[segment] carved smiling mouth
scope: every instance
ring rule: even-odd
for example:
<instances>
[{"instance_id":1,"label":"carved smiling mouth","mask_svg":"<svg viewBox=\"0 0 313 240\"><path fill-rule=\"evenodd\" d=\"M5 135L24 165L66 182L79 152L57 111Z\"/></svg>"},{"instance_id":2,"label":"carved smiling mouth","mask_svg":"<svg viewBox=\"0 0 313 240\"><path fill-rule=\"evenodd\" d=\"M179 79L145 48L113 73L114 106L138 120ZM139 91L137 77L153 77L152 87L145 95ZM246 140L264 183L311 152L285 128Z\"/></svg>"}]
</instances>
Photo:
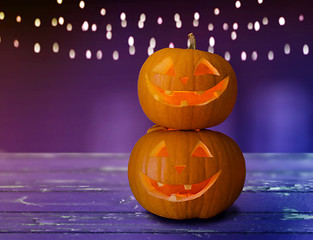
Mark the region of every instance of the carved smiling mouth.
<instances>
[{"instance_id":1,"label":"carved smiling mouth","mask_svg":"<svg viewBox=\"0 0 313 240\"><path fill-rule=\"evenodd\" d=\"M163 89L159 87L154 84L149 80L146 74L146 84L148 88L154 99L161 102L175 107L188 106L196 105L197 106L208 104L209 102L213 101L219 97L223 93L227 87L229 82L229 77L225 78L213 87L207 90L203 91L172 91Z\"/></svg>"},{"instance_id":2,"label":"carved smiling mouth","mask_svg":"<svg viewBox=\"0 0 313 240\"><path fill-rule=\"evenodd\" d=\"M215 182L218 178L222 170L219 171L209 178L199 183L192 184L186 185L172 185L158 182L148 177L144 173L140 172L141 181L143 182L145 187L148 191L148 192L157 197L163 199L174 202L180 202L192 200L197 198L203 195Z\"/></svg>"}]
</instances>

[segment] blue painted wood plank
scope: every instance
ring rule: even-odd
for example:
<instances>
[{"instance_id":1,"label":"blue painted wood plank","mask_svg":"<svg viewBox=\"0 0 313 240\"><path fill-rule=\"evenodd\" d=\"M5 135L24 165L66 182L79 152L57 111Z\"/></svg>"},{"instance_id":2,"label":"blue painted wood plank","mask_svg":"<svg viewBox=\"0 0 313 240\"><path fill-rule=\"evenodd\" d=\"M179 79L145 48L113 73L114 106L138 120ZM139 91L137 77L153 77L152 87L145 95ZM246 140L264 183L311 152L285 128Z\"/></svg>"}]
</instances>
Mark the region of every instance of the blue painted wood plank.
<instances>
[{"instance_id":1,"label":"blue painted wood plank","mask_svg":"<svg viewBox=\"0 0 313 240\"><path fill-rule=\"evenodd\" d=\"M24 191L22 192L31 191L85 191L120 190L124 187L128 188L127 169L125 168L115 168L111 167L105 169L78 171L61 171L61 170L49 172L0 172L0 191ZM248 169L247 173L244 191L257 192L313 192L313 171L249 171Z\"/></svg>"},{"instance_id":2,"label":"blue painted wood plank","mask_svg":"<svg viewBox=\"0 0 313 240\"><path fill-rule=\"evenodd\" d=\"M162 240L166 239L177 240L210 239L219 240L287 240L312 240L313 236L312 234L274 234L240 233L225 234L215 233L183 233L179 234L159 233L36 233L4 233L0 234L0 240L67 240L89 240L93 239L102 240L145 240L147 239L152 240Z\"/></svg>"},{"instance_id":3,"label":"blue painted wood plank","mask_svg":"<svg viewBox=\"0 0 313 240\"><path fill-rule=\"evenodd\" d=\"M73 172L39 172L25 173L21 174L16 172L12 173L0 173L0 191L24 191L22 192L30 191L82 191L123 190L123 187L128 189L128 180L126 170L120 171L109 170L111 171ZM257 192L313 192L313 171L294 171L274 172L248 171L247 173L244 191Z\"/></svg>"},{"instance_id":4,"label":"blue painted wood plank","mask_svg":"<svg viewBox=\"0 0 313 240\"><path fill-rule=\"evenodd\" d=\"M205 220L188 220L180 221L162 218L149 213L69 213L0 213L0 219L1 225L0 230L3 234L10 232L14 233L23 232L63 233L67 232L78 233L84 232L95 233L165 233L172 234L195 233L226 233L230 234L235 233L275 233L279 234L284 233L294 234L307 233L313 234L313 213L307 213L238 213L228 214L224 213L219 215L214 218Z\"/></svg>"},{"instance_id":5,"label":"blue painted wood plank","mask_svg":"<svg viewBox=\"0 0 313 240\"><path fill-rule=\"evenodd\" d=\"M118 192L59 192L2 192L0 200L0 211L15 211L52 212L59 211L68 212L74 211L83 212L108 212L112 211L117 212L143 212L145 211L138 203L131 193L130 189L124 191ZM232 212L285 212L283 211L313 212L313 193L300 194L296 193L266 193L268 192L256 193L249 192L247 193L242 193L233 206L227 211Z\"/></svg>"}]
</instances>

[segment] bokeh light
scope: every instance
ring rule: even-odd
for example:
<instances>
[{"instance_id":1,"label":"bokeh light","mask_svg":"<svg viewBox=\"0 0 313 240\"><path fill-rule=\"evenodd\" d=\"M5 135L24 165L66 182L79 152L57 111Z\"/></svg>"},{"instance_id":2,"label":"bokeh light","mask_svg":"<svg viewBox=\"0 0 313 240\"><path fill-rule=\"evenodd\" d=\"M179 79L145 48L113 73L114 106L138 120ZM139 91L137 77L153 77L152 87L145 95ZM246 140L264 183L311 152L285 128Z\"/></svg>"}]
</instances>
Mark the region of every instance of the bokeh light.
<instances>
[{"instance_id":1,"label":"bokeh light","mask_svg":"<svg viewBox=\"0 0 313 240\"><path fill-rule=\"evenodd\" d=\"M19 14L16 18L16 22L20 23L22 20L21 16Z\"/></svg>"},{"instance_id":2,"label":"bokeh light","mask_svg":"<svg viewBox=\"0 0 313 240\"><path fill-rule=\"evenodd\" d=\"M163 22L163 21L162 17L158 17L157 22L160 26Z\"/></svg>"},{"instance_id":3,"label":"bokeh light","mask_svg":"<svg viewBox=\"0 0 313 240\"><path fill-rule=\"evenodd\" d=\"M232 40L236 40L237 38L237 33L234 31L232 31L231 34L231 38Z\"/></svg>"},{"instance_id":4,"label":"bokeh light","mask_svg":"<svg viewBox=\"0 0 313 240\"><path fill-rule=\"evenodd\" d=\"M242 61L246 61L247 59L247 55L245 51L242 51L241 54L241 59Z\"/></svg>"},{"instance_id":5,"label":"bokeh light","mask_svg":"<svg viewBox=\"0 0 313 240\"><path fill-rule=\"evenodd\" d=\"M4 12L1 11L0 14L0 20L4 20L5 16Z\"/></svg>"},{"instance_id":6,"label":"bokeh light","mask_svg":"<svg viewBox=\"0 0 313 240\"><path fill-rule=\"evenodd\" d=\"M67 31L72 31L73 27L71 23L68 23L66 27Z\"/></svg>"},{"instance_id":7,"label":"bokeh light","mask_svg":"<svg viewBox=\"0 0 313 240\"><path fill-rule=\"evenodd\" d=\"M92 55L91 51L89 50L90 49L86 50L85 57L86 55L86 59L91 59Z\"/></svg>"},{"instance_id":8,"label":"bokeh light","mask_svg":"<svg viewBox=\"0 0 313 240\"><path fill-rule=\"evenodd\" d=\"M94 24L92 24L91 29L93 32L97 31L97 26L94 22Z\"/></svg>"},{"instance_id":9,"label":"bokeh light","mask_svg":"<svg viewBox=\"0 0 313 240\"><path fill-rule=\"evenodd\" d=\"M228 51L226 51L224 55L224 58L228 61L230 61L231 57L230 52Z\"/></svg>"},{"instance_id":10,"label":"bokeh light","mask_svg":"<svg viewBox=\"0 0 313 240\"><path fill-rule=\"evenodd\" d=\"M215 39L212 35L209 39L209 45L213 47L214 47L215 43Z\"/></svg>"},{"instance_id":11,"label":"bokeh light","mask_svg":"<svg viewBox=\"0 0 313 240\"><path fill-rule=\"evenodd\" d=\"M309 53L309 46L306 44L304 44L303 49L303 53L304 55L308 55Z\"/></svg>"},{"instance_id":12,"label":"bokeh light","mask_svg":"<svg viewBox=\"0 0 313 240\"><path fill-rule=\"evenodd\" d=\"M60 25L63 25L65 21L63 17L59 17L58 22Z\"/></svg>"},{"instance_id":13,"label":"bokeh light","mask_svg":"<svg viewBox=\"0 0 313 240\"><path fill-rule=\"evenodd\" d=\"M290 46L287 42L287 44L285 44L284 48L284 52L286 55L290 54L291 50Z\"/></svg>"},{"instance_id":14,"label":"bokeh light","mask_svg":"<svg viewBox=\"0 0 313 240\"><path fill-rule=\"evenodd\" d=\"M51 21L51 25L54 27L56 27L58 23L58 20L55 18L54 17Z\"/></svg>"},{"instance_id":15,"label":"bokeh light","mask_svg":"<svg viewBox=\"0 0 313 240\"><path fill-rule=\"evenodd\" d=\"M134 37L132 36L131 35L128 39L128 44L129 46L133 46L134 44Z\"/></svg>"},{"instance_id":16,"label":"bokeh light","mask_svg":"<svg viewBox=\"0 0 313 240\"><path fill-rule=\"evenodd\" d=\"M70 59L74 59L76 56L75 50L72 49L69 51L69 55Z\"/></svg>"},{"instance_id":17,"label":"bokeh light","mask_svg":"<svg viewBox=\"0 0 313 240\"><path fill-rule=\"evenodd\" d=\"M219 8L215 8L214 10L214 14L217 15L221 14L220 13L220 9Z\"/></svg>"},{"instance_id":18,"label":"bokeh light","mask_svg":"<svg viewBox=\"0 0 313 240\"><path fill-rule=\"evenodd\" d=\"M101 60L103 56L103 54L101 50L98 50L96 53L96 58L99 60Z\"/></svg>"},{"instance_id":19,"label":"bokeh light","mask_svg":"<svg viewBox=\"0 0 313 240\"><path fill-rule=\"evenodd\" d=\"M16 38L13 42L13 46L16 48L20 47L19 46L19 42Z\"/></svg>"},{"instance_id":20,"label":"bokeh light","mask_svg":"<svg viewBox=\"0 0 313 240\"><path fill-rule=\"evenodd\" d=\"M227 31L229 27L227 23L224 23L223 26L223 30L226 31Z\"/></svg>"},{"instance_id":21,"label":"bokeh light","mask_svg":"<svg viewBox=\"0 0 313 240\"><path fill-rule=\"evenodd\" d=\"M280 17L278 21L280 23L278 24L282 26L285 25L286 21L284 17Z\"/></svg>"},{"instance_id":22,"label":"bokeh light","mask_svg":"<svg viewBox=\"0 0 313 240\"><path fill-rule=\"evenodd\" d=\"M79 7L82 9L86 8L85 7L85 2L84 1L80 1L79 3Z\"/></svg>"},{"instance_id":23,"label":"bokeh light","mask_svg":"<svg viewBox=\"0 0 313 240\"><path fill-rule=\"evenodd\" d=\"M233 22L233 28L234 30L238 30L239 25L238 24L236 21L234 24Z\"/></svg>"},{"instance_id":24,"label":"bokeh light","mask_svg":"<svg viewBox=\"0 0 313 240\"><path fill-rule=\"evenodd\" d=\"M100 13L103 17L104 16L106 15L106 9L105 8L101 8Z\"/></svg>"},{"instance_id":25,"label":"bokeh light","mask_svg":"<svg viewBox=\"0 0 313 240\"><path fill-rule=\"evenodd\" d=\"M240 8L241 6L241 2L238 0L235 2L235 6L236 8Z\"/></svg>"},{"instance_id":26,"label":"bokeh light","mask_svg":"<svg viewBox=\"0 0 313 240\"><path fill-rule=\"evenodd\" d=\"M267 17L263 17L262 22L263 25L268 25L269 21Z\"/></svg>"},{"instance_id":27,"label":"bokeh light","mask_svg":"<svg viewBox=\"0 0 313 240\"><path fill-rule=\"evenodd\" d=\"M34 52L36 53L40 53L41 49L41 47L39 43L35 43L34 48Z\"/></svg>"},{"instance_id":28,"label":"bokeh light","mask_svg":"<svg viewBox=\"0 0 313 240\"><path fill-rule=\"evenodd\" d=\"M257 52L255 51L253 51L251 55L252 60L255 61L257 60L258 56Z\"/></svg>"},{"instance_id":29,"label":"bokeh light","mask_svg":"<svg viewBox=\"0 0 313 240\"><path fill-rule=\"evenodd\" d=\"M261 26L259 22L257 20L254 24L254 29L255 31L259 31L260 30L260 26Z\"/></svg>"},{"instance_id":30,"label":"bokeh light","mask_svg":"<svg viewBox=\"0 0 313 240\"><path fill-rule=\"evenodd\" d=\"M35 27L40 27L41 23L41 20L38 18L36 18L34 22Z\"/></svg>"},{"instance_id":31,"label":"bokeh light","mask_svg":"<svg viewBox=\"0 0 313 240\"><path fill-rule=\"evenodd\" d=\"M129 46L129 54L131 55L135 55L135 46L131 45L133 46Z\"/></svg>"},{"instance_id":32,"label":"bokeh light","mask_svg":"<svg viewBox=\"0 0 313 240\"><path fill-rule=\"evenodd\" d=\"M271 61L274 59L274 52L273 51L269 51L268 54L268 60Z\"/></svg>"},{"instance_id":33,"label":"bokeh light","mask_svg":"<svg viewBox=\"0 0 313 240\"><path fill-rule=\"evenodd\" d=\"M209 31L213 31L214 29L214 25L211 23L208 24L208 29Z\"/></svg>"},{"instance_id":34,"label":"bokeh light","mask_svg":"<svg viewBox=\"0 0 313 240\"><path fill-rule=\"evenodd\" d=\"M82 31L88 31L89 27L89 23L86 21L84 21L81 27Z\"/></svg>"},{"instance_id":35,"label":"bokeh light","mask_svg":"<svg viewBox=\"0 0 313 240\"><path fill-rule=\"evenodd\" d=\"M119 52L116 50L114 51L112 56L114 60L118 60L119 58Z\"/></svg>"},{"instance_id":36,"label":"bokeh light","mask_svg":"<svg viewBox=\"0 0 313 240\"><path fill-rule=\"evenodd\" d=\"M56 42L55 42L52 47L52 49L54 53L58 53L59 51L59 44Z\"/></svg>"}]
</instances>

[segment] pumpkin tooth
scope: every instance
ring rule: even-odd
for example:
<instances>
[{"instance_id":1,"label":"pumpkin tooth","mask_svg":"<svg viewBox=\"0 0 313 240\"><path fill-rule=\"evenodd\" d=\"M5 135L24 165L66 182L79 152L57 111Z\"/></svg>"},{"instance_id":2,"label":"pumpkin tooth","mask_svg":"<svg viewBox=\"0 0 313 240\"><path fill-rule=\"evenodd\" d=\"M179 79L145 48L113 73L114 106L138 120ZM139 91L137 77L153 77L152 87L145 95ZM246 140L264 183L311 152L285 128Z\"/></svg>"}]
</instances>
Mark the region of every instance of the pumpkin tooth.
<instances>
[{"instance_id":1,"label":"pumpkin tooth","mask_svg":"<svg viewBox=\"0 0 313 240\"><path fill-rule=\"evenodd\" d=\"M196 93L197 95L201 95L205 93L205 91L196 91Z\"/></svg>"},{"instance_id":2,"label":"pumpkin tooth","mask_svg":"<svg viewBox=\"0 0 313 240\"><path fill-rule=\"evenodd\" d=\"M157 184L160 188L161 187L165 184L158 182L157 182Z\"/></svg>"},{"instance_id":3,"label":"pumpkin tooth","mask_svg":"<svg viewBox=\"0 0 313 240\"><path fill-rule=\"evenodd\" d=\"M189 105L187 100L183 100L183 102L182 100L180 106L188 106Z\"/></svg>"},{"instance_id":4,"label":"pumpkin tooth","mask_svg":"<svg viewBox=\"0 0 313 240\"><path fill-rule=\"evenodd\" d=\"M221 95L221 91L216 91L213 93L215 97L219 97Z\"/></svg>"},{"instance_id":5,"label":"pumpkin tooth","mask_svg":"<svg viewBox=\"0 0 313 240\"><path fill-rule=\"evenodd\" d=\"M165 90L165 94L168 95L172 95L172 91L168 90Z\"/></svg>"},{"instance_id":6,"label":"pumpkin tooth","mask_svg":"<svg viewBox=\"0 0 313 240\"><path fill-rule=\"evenodd\" d=\"M187 190L191 190L192 186L193 185L184 185L184 189Z\"/></svg>"},{"instance_id":7,"label":"pumpkin tooth","mask_svg":"<svg viewBox=\"0 0 313 240\"><path fill-rule=\"evenodd\" d=\"M176 195L173 193L169 198L168 200L171 201L177 201Z\"/></svg>"}]
</instances>

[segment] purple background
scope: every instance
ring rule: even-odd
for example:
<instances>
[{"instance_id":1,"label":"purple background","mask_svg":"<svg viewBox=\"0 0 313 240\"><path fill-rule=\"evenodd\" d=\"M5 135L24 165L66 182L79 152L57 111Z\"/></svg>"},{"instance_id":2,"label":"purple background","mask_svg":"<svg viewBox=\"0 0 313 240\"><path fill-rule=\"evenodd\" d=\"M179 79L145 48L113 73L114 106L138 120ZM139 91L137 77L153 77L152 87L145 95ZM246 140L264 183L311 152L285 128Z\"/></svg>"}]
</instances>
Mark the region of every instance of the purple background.
<instances>
[{"instance_id":1,"label":"purple background","mask_svg":"<svg viewBox=\"0 0 313 240\"><path fill-rule=\"evenodd\" d=\"M222 55L228 50L231 55L230 62L235 70L238 80L238 98L233 112L225 122L214 128L232 137L239 145L244 152L313 152L313 121L312 96L313 80L312 74L313 30L312 1L285 1L281 0L273 1L264 0L263 4L258 4L257 0L242 1L239 9L235 8L235 1L176 1L86 1L85 9L80 9L77 1L65 0L60 6L55 0L47 1L22 1L2 0L0 4L0 10L6 14L0 25L0 150L11 152L130 152L135 143L152 124L141 110L137 96L137 79L140 68L147 57L147 50L151 36L157 38L155 51L168 46L171 41L176 47L185 48L189 31L196 35L198 49L207 51L210 36L215 38L215 53ZM90 25L95 22L98 27L96 33L90 30L83 32L80 27L86 19ZM134 36L136 52L132 57L128 51L128 36ZM51 19L61 17L66 18L63 26L51 27ZM248 30L247 23L258 21L262 24L259 31ZM179 13L183 24L181 29L175 28L174 13ZM137 24L141 13L146 13L146 21L143 29L139 29ZM231 39L232 26L235 21L239 24L236 41ZM113 27L111 40L106 39L106 26L109 22ZM200 13L199 26L195 28L192 24L195 11ZM126 12L127 27L122 29L120 17L121 12ZM54 41L60 44L60 51L56 53L51 52ZM36 42L40 43L41 51L37 55L32 49ZM304 55L302 49L304 43L310 47L309 55ZM74 49L77 53L75 59L69 59L69 49ZM33 23L36 17L41 18L41 26L37 29ZM119 51L119 59L115 62L111 56L114 50ZM103 58L99 61L95 56L97 50L103 50ZM290 44L291 53L286 55L283 48L286 43ZM282 15L287 21L283 27L278 24L278 20ZM259 58L252 62L251 55L252 51L257 51ZM271 49L274 53L274 60L269 62L267 55ZM86 59L85 53L88 48L92 51L92 59ZM245 50L248 56L246 61L241 61L240 54ZM65 26L69 21L73 26L73 31L68 32ZM20 44L18 48L13 47L13 39L18 39ZM217 6L222 12L217 16L212 13ZM263 17L267 17L270 21L265 27L262 23ZM163 25L157 25L157 19L160 15L163 19ZM211 21L214 25L214 31L208 31L208 25ZM15 21L17 14L23 18L21 24ZM106 8L106 16L100 15L100 8ZM230 28L225 32L222 25L227 22ZM299 14L304 14L304 21L299 21Z\"/></svg>"}]
</instances>

